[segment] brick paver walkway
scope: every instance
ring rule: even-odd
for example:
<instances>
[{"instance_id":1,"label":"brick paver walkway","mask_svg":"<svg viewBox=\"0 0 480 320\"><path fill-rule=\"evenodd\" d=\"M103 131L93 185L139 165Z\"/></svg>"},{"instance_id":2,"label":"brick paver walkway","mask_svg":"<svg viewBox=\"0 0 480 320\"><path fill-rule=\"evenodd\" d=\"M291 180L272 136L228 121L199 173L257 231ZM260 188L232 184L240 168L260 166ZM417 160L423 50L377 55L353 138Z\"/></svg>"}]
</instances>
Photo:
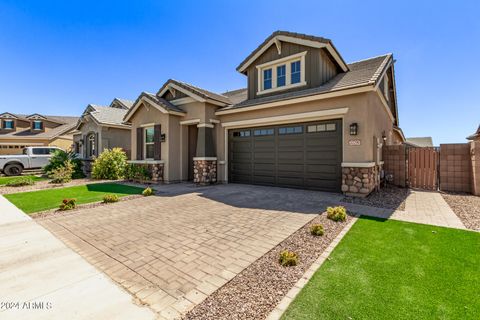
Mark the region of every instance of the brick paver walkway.
<instances>
[{"instance_id":1,"label":"brick paver walkway","mask_svg":"<svg viewBox=\"0 0 480 320\"><path fill-rule=\"evenodd\" d=\"M156 196L132 200L39 220L37 221L134 295L140 302L147 304L163 318L176 318L205 298L314 217L313 213L323 212L326 202L342 196L309 191L238 185L224 185L198 188L185 184L159 186L160 193Z\"/></svg>"}]
</instances>

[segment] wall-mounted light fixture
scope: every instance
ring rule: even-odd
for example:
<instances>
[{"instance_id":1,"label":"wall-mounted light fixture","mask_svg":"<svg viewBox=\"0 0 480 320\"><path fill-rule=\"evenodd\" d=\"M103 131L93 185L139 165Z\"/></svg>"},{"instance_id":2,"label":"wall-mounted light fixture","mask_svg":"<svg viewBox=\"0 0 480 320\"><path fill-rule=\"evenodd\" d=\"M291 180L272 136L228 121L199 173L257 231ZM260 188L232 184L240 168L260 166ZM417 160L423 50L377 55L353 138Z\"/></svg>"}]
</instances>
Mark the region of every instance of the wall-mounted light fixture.
<instances>
[{"instance_id":1,"label":"wall-mounted light fixture","mask_svg":"<svg viewBox=\"0 0 480 320\"><path fill-rule=\"evenodd\" d=\"M384 142L387 140L386 134L384 130L382 133L382 138Z\"/></svg>"},{"instance_id":2,"label":"wall-mounted light fixture","mask_svg":"<svg viewBox=\"0 0 480 320\"><path fill-rule=\"evenodd\" d=\"M358 134L358 124L356 123L352 123L350 126L350 135L354 136Z\"/></svg>"}]
</instances>

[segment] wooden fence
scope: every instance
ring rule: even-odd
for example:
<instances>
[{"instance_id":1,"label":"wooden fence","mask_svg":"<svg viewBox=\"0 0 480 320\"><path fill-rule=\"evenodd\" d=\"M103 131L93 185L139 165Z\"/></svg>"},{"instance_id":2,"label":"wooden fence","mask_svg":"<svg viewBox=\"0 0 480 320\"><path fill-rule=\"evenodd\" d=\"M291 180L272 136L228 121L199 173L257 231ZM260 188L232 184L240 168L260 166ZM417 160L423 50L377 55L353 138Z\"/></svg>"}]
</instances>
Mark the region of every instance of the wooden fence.
<instances>
[{"instance_id":1,"label":"wooden fence","mask_svg":"<svg viewBox=\"0 0 480 320\"><path fill-rule=\"evenodd\" d=\"M410 147L408 150L408 179L410 187L431 190L438 190L438 176L439 156L439 152L437 148L429 147L418 148Z\"/></svg>"}]
</instances>

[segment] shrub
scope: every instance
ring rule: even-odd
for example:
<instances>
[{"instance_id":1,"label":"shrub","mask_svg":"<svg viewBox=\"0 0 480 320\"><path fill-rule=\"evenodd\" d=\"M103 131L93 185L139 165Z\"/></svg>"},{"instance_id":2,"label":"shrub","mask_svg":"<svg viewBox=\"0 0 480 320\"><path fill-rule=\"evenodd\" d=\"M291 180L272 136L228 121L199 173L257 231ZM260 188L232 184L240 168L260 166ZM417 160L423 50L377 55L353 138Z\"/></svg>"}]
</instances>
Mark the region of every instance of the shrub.
<instances>
[{"instance_id":1,"label":"shrub","mask_svg":"<svg viewBox=\"0 0 480 320\"><path fill-rule=\"evenodd\" d=\"M114 148L112 149L105 149L94 162L92 168L92 177L95 179L104 179L113 180L122 179L125 174L125 170L127 166L127 157L125 152L120 148Z\"/></svg>"},{"instance_id":2,"label":"shrub","mask_svg":"<svg viewBox=\"0 0 480 320\"><path fill-rule=\"evenodd\" d=\"M67 161L70 161L73 166L73 171L72 178L76 179L85 177L82 168L82 161L78 157L78 156L75 152L71 151L66 152L62 150L57 150L53 152L48 164L44 167L44 171L48 174L59 167L64 166Z\"/></svg>"},{"instance_id":3,"label":"shrub","mask_svg":"<svg viewBox=\"0 0 480 320\"><path fill-rule=\"evenodd\" d=\"M64 165L58 167L49 172L49 178L52 178L51 183L60 184L66 183L71 181L74 171L74 166L70 160L67 160L64 164Z\"/></svg>"},{"instance_id":4,"label":"shrub","mask_svg":"<svg viewBox=\"0 0 480 320\"><path fill-rule=\"evenodd\" d=\"M74 209L76 206L76 199L72 199L74 198L70 199L64 199L60 205L59 208L59 210L63 211L70 210Z\"/></svg>"},{"instance_id":5,"label":"shrub","mask_svg":"<svg viewBox=\"0 0 480 320\"><path fill-rule=\"evenodd\" d=\"M20 177L10 181L5 185L11 187L16 187L34 185L35 183L35 181L30 177Z\"/></svg>"},{"instance_id":6,"label":"shrub","mask_svg":"<svg viewBox=\"0 0 480 320\"><path fill-rule=\"evenodd\" d=\"M125 179L133 181L134 180L140 180L144 181L147 180L151 180L151 174L148 169L147 167L133 164L128 164L125 169Z\"/></svg>"},{"instance_id":7,"label":"shrub","mask_svg":"<svg viewBox=\"0 0 480 320\"><path fill-rule=\"evenodd\" d=\"M315 224L310 227L310 233L315 236L320 236L324 235L324 228L322 224Z\"/></svg>"},{"instance_id":8,"label":"shrub","mask_svg":"<svg viewBox=\"0 0 480 320\"><path fill-rule=\"evenodd\" d=\"M108 194L103 197L103 202L106 203L112 203L117 202L119 201L119 197L115 194Z\"/></svg>"},{"instance_id":9,"label":"shrub","mask_svg":"<svg viewBox=\"0 0 480 320\"><path fill-rule=\"evenodd\" d=\"M152 190L150 187L148 187L142 191L142 195L145 196L150 196L154 194L153 188Z\"/></svg>"},{"instance_id":10,"label":"shrub","mask_svg":"<svg viewBox=\"0 0 480 320\"><path fill-rule=\"evenodd\" d=\"M340 221L346 221L347 216L345 207L341 206L337 206L335 207L328 207L327 210L327 217L332 220L337 222Z\"/></svg>"},{"instance_id":11,"label":"shrub","mask_svg":"<svg viewBox=\"0 0 480 320\"><path fill-rule=\"evenodd\" d=\"M291 251L285 250L280 253L279 261L282 266L296 266L298 263L298 258L297 254Z\"/></svg>"}]
</instances>

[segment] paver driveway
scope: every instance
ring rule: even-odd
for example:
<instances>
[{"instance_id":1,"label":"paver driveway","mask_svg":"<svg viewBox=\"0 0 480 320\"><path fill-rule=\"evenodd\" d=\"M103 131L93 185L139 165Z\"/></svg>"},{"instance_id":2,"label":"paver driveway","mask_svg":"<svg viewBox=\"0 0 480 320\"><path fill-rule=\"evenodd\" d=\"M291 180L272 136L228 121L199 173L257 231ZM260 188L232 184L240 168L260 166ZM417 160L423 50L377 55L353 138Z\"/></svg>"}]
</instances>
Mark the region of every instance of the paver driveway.
<instances>
[{"instance_id":1,"label":"paver driveway","mask_svg":"<svg viewBox=\"0 0 480 320\"><path fill-rule=\"evenodd\" d=\"M160 186L158 195L80 211L75 213L37 220L45 227L124 287L143 303L147 304L163 318L176 318L202 300L311 219L325 208L325 201L331 202L335 195L318 192L231 184L198 188L188 184Z\"/></svg>"}]
</instances>

